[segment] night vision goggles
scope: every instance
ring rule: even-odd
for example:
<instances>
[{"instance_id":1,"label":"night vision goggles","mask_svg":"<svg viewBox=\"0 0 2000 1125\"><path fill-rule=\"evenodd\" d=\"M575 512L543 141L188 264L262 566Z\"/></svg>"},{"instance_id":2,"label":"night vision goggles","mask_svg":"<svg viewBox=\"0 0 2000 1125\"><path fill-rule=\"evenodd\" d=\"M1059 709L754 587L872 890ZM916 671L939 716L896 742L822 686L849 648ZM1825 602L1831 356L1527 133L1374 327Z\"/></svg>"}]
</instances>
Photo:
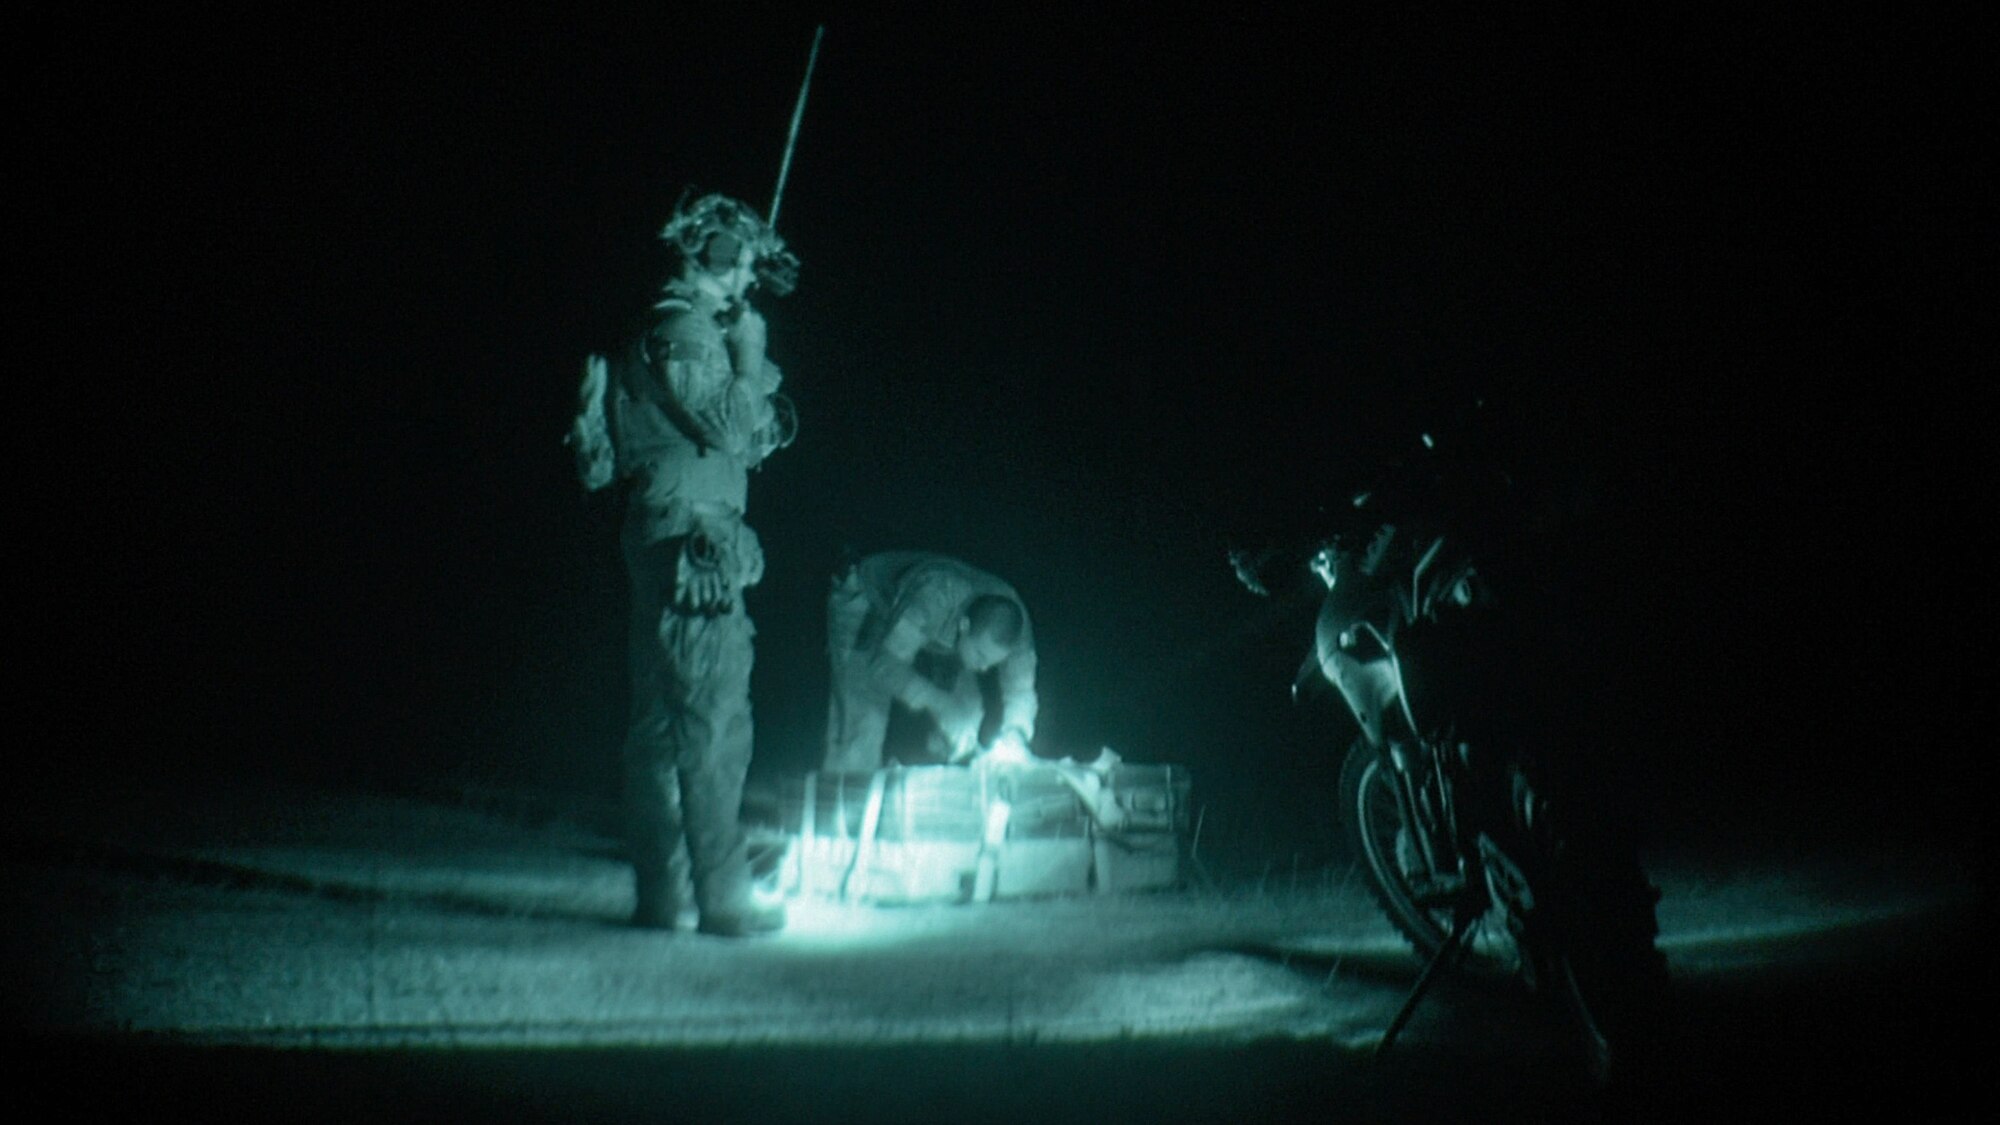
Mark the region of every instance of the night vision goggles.
<instances>
[{"instance_id":1,"label":"night vision goggles","mask_svg":"<svg viewBox=\"0 0 2000 1125\"><path fill-rule=\"evenodd\" d=\"M745 244L751 248L753 272L759 285L776 296L786 296L796 288L800 261L752 209L739 201L712 192L678 208L659 236L675 246L686 258L718 272L734 267Z\"/></svg>"}]
</instances>

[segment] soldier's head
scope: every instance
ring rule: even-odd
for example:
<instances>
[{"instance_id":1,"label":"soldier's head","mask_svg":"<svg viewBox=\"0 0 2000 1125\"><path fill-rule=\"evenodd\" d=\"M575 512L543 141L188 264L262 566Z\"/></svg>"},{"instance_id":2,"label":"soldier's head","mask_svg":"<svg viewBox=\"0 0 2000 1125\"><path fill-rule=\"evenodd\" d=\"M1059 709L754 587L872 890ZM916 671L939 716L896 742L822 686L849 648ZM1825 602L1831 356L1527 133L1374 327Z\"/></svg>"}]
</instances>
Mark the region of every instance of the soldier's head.
<instances>
[{"instance_id":1,"label":"soldier's head","mask_svg":"<svg viewBox=\"0 0 2000 1125\"><path fill-rule=\"evenodd\" d=\"M1022 638L1026 623L1021 609L1012 599L996 595L984 595L973 599L960 621L957 654L962 664L971 671L984 673L1012 654Z\"/></svg>"},{"instance_id":2,"label":"soldier's head","mask_svg":"<svg viewBox=\"0 0 2000 1125\"><path fill-rule=\"evenodd\" d=\"M756 283L782 297L796 285L797 259L747 204L713 192L679 206L661 232L662 239L670 243L681 257L683 276L731 298L740 296Z\"/></svg>"}]
</instances>

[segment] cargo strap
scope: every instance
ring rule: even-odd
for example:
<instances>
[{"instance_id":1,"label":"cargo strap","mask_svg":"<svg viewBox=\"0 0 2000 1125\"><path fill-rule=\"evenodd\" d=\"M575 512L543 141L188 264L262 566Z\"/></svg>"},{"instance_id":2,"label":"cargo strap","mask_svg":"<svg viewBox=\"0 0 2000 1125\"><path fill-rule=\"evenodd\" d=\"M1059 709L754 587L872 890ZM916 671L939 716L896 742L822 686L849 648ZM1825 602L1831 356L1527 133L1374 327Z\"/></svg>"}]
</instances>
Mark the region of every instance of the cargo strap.
<instances>
[{"instance_id":1,"label":"cargo strap","mask_svg":"<svg viewBox=\"0 0 2000 1125\"><path fill-rule=\"evenodd\" d=\"M874 846L879 823L885 785L886 772L878 769L871 778L853 859L841 882L840 897L844 900L860 897L867 889L867 880L872 867ZM855 884L858 873L863 882L858 889Z\"/></svg>"},{"instance_id":2,"label":"cargo strap","mask_svg":"<svg viewBox=\"0 0 2000 1125\"><path fill-rule=\"evenodd\" d=\"M804 780L804 797L801 815L801 843L799 851L800 859L798 867L798 891L801 896L811 894L812 875L816 865L810 860L816 849L817 772L808 772Z\"/></svg>"},{"instance_id":3,"label":"cargo strap","mask_svg":"<svg viewBox=\"0 0 2000 1125\"><path fill-rule=\"evenodd\" d=\"M987 807L980 848L975 863L975 874L972 898L978 902L989 902L996 892L999 873L1000 852L1005 842L1012 809L1010 802L1003 798L995 797Z\"/></svg>"}]
</instances>

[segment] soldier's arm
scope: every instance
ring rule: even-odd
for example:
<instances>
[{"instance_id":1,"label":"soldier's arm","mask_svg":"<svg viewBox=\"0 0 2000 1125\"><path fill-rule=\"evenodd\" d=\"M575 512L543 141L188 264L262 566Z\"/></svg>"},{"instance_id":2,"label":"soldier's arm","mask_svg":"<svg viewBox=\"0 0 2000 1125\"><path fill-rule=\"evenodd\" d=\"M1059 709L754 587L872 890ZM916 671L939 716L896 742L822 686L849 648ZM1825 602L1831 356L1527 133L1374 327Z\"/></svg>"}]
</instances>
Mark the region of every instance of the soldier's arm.
<instances>
[{"instance_id":1,"label":"soldier's arm","mask_svg":"<svg viewBox=\"0 0 2000 1125\"><path fill-rule=\"evenodd\" d=\"M1027 643L1004 659L995 669L1000 695L1000 717L996 739L1012 728L1020 732L1023 743L1032 742L1039 706L1036 684L1038 658L1032 643Z\"/></svg>"},{"instance_id":2,"label":"soldier's arm","mask_svg":"<svg viewBox=\"0 0 2000 1125\"><path fill-rule=\"evenodd\" d=\"M704 329L693 313L683 313L664 321L650 342L655 365L661 369L661 387L672 416L699 445L741 455L748 449L758 428L769 422L770 405L749 380L739 378L730 352L717 335Z\"/></svg>"},{"instance_id":3,"label":"soldier's arm","mask_svg":"<svg viewBox=\"0 0 2000 1125\"><path fill-rule=\"evenodd\" d=\"M766 328L764 318L756 309L744 304L724 333L736 375L758 394L767 396L779 390L782 377L776 365L770 362L766 354Z\"/></svg>"},{"instance_id":4,"label":"soldier's arm","mask_svg":"<svg viewBox=\"0 0 2000 1125\"><path fill-rule=\"evenodd\" d=\"M909 707L936 715L943 713L950 703L950 695L916 672L915 659L925 642L928 631L916 613L906 612L895 621L871 658L869 672L879 685L889 690L895 699Z\"/></svg>"}]
</instances>

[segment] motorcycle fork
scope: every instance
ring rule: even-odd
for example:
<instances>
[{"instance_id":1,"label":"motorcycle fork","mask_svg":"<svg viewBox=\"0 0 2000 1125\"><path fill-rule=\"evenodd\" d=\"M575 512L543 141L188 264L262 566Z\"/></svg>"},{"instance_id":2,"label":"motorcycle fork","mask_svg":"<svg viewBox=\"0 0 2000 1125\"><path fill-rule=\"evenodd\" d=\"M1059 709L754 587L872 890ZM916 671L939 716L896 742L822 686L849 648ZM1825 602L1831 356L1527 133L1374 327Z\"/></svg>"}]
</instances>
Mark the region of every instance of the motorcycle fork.
<instances>
[{"instance_id":1,"label":"motorcycle fork","mask_svg":"<svg viewBox=\"0 0 2000 1125\"><path fill-rule=\"evenodd\" d=\"M1458 845L1458 823L1454 788L1439 749L1425 742L1431 772L1421 780L1408 769L1399 748L1393 749L1397 791L1407 823L1415 828L1427 863L1434 874L1438 870L1435 844L1439 834L1452 842L1456 853L1453 868L1461 880L1458 890L1449 897L1454 912L1451 933L1426 962L1411 990L1373 1051L1378 1057L1388 1050L1436 979L1439 970L1448 964L1455 968L1470 951L1468 936L1494 901L1484 870L1468 871L1468 850ZM1436 795L1437 817L1421 816L1424 782L1434 778L1430 791Z\"/></svg>"},{"instance_id":2,"label":"motorcycle fork","mask_svg":"<svg viewBox=\"0 0 2000 1125\"><path fill-rule=\"evenodd\" d=\"M1429 773L1421 773L1408 761L1402 746L1391 746L1388 753L1396 783L1395 789L1404 821L1411 829L1427 871L1435 878L1442 869L1437 845L1440 838L1455 840L1457 819L1453 794L1435 750L1426 744L1424 748L1429 761ZM1434 815L1424 798L1426 784L1429 778L1435 778L1436 807ZM1456 876L1466 875L1462 857L1456 857L1449 870Z\"/></svg>"}]
</instances>

